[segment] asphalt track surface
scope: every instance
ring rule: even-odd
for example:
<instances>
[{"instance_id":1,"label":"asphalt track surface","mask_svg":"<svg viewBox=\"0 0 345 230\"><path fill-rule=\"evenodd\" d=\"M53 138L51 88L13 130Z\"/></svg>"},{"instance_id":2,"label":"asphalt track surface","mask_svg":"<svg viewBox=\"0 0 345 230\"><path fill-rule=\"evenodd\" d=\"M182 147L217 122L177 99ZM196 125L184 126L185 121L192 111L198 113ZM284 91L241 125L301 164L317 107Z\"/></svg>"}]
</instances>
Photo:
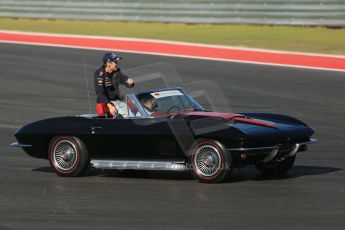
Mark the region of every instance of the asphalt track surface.
<instances>
[{"instance_id":1,"label":"asphalt track surface","mask_svg":"<svg viewBox=\"0 0 345 230\"><path fill-rule=\"evenodd\" d=\"M139 66L146 70L159 66L173 66L174 70L172 75L181 77L183 84L203 80L211 80L217 83L234 112L251 111L282 113L295 116L312 126L317 132L315 136L320 141L307 152L299 154L295 165L286 177L275 179L264 178L251 166L234 170L232 177L224 184L200 184L188 173L136 172L105 172L91 171L89 176L74 178L60 178L52 172L47 161L30 158L20 149L13 149L8 146L14 140L13 134L16 129L29 122L49 117L86 113L89 109L85 79L85 71L89 80L99 63L103 52L73 49L9 44L0 44L0 109L0 229L314 229L345 229L345 135L345 72L339 72L308 70L304 69L176 58L122 53L123 59L122 68L133 74L141 72ZM91 100L93 100L93 86L89 84Z\"/></svg>"}]
</instances>

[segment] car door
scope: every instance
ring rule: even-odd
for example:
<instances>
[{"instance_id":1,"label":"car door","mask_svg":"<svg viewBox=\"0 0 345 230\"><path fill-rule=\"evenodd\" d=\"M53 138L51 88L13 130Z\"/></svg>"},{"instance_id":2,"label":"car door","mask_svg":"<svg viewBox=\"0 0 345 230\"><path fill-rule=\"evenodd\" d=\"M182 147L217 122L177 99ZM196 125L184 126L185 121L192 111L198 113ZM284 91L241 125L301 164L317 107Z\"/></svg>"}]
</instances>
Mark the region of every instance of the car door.
<instances>
[{"instance_id":1,"label":"car door","mask_svg":"<svg viewBox=\"0 0 345 230\"><path fill-rule=\"evenodd\" d=\"M92 131L90 139L92 142L90 154L94 159L119 159L152 160L167 160L171 159L178 160L176 159L183 160L184 158L183 150L188 150L188 144L181 148L181 142L187 140L188 135L185 135L186 124L180 121L172 120L168 117L157 117L159 118L115 119L107 119L103 118L95 119L92 127L91 128Z\"/></svg>"},{"instance_id":2,"label":"car door","mask_svg":"<svg viewBox=\"0 0 345 230\"><path fill-rule=\"evenodd\" d=\"M147 131L144 125L139 125L144 122L145 119L131 119L118 118L114 119L98 118L94 120L93 126L91 126L92 134L91 132L92 146L92 154L94 158L103 159L113 159L111 158L126 159L140 158L144 154L149 152L149 145L147 141L148 136Z\"/></svg>"},{"instance_id":3,"label":"car door","mask_svg":"<svg viewBox=\"0 0 345 230\"><path fill-rule=\"evenodd\" d=\"M151 148L153 152L152 153L160 159L164 159L185 160L185 154L187 154L194 140L187 123L183 119L175 118L171 118L171 116L165 116L161 117L152 118L145 123L145 128L148 138L147 143L150 143Z\"/></svg>"}]
</instances>

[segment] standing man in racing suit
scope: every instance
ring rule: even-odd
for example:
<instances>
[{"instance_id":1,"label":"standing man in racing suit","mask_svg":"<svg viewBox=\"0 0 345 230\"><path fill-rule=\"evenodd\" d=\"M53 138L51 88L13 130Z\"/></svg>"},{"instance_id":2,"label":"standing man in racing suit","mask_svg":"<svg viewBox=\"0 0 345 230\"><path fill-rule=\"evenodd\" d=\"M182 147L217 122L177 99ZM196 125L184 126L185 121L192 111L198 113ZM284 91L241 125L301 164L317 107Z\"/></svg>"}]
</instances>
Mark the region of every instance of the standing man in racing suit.
<instances>
[{"instance_id":1,"label":"standing man in racing suit","mask_svg":"<svg viewBox=\"0 0 345 230\"><path fill-rule=\"evenodd\" d=\"M98 111L101 106L101 110L109 112L113 117L117 117L118 113L123 114L120 112L126 113L126 111L119 111L122 110L127 110L126 104L121 101L123 99L120 93L119 88L120 83L128 88L132 88L134 85L134 81L126 76L118 67L118 61L122 59L122 58L113 53L106 53L103 57L103 64L100 68L95 71L94 76L95 89L97 96L97 104L96 108L99 115L103 112Z\"/></svg>"}]
</instances>

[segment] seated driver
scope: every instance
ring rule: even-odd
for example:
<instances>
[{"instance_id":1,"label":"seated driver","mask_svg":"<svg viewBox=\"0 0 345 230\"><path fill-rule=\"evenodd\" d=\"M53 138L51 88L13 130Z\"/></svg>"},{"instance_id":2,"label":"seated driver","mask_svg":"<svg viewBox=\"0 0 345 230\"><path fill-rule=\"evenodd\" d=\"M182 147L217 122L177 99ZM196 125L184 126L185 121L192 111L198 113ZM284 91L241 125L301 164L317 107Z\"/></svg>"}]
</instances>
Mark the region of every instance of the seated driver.
<instances>
[{"instance_id":1,"label":"seated driver","mask_svg":"<svg viewBox=\"0 0 345 230\"><path fill-rule=\"evenodd\" d=\"M150 115L157 110L155 110L157 107L157 102L155 98L150 94L146 94L140 97L140 99L141 104L142 104L145 111L148 115Z\"/></svg>"}]
</instances>

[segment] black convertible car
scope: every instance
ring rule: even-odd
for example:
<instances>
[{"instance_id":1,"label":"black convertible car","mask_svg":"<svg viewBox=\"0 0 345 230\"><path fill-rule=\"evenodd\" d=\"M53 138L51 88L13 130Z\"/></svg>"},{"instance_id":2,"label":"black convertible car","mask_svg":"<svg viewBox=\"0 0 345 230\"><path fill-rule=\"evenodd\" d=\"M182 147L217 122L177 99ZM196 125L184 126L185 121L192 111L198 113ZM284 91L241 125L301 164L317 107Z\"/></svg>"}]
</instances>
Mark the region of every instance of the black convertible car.
<instances>
[{"instance_id":1,"label":"black convertible car","mask_svg":"<svg viewBox=\"0 0 345 230\"><path fill-rule=\"evenodd\" d=\"M191 170L194 176L201 182L221 182L231 172L232 168L252 164L264 175L277 176L284 174L293 166L297 152L306 151L307 145L316 142L311 137L314 132L308 125L294 118L285 115L262 113L250 113L232 114L212 112L207 111L197 102L180 88L165 89L146 91L126 95L124 102L125 114L114 119L109 117L89 114L54 118L37 121L24 126L15 133L17 142L10 145L22 148L29 155L38 158L48 159L54 171L61 176L77 176L82 174L90 165L95 168L125 170L123 169L140 170ZM147 107L147 100L151 100L151 108Z\"/></svg>"}]
</instances>

